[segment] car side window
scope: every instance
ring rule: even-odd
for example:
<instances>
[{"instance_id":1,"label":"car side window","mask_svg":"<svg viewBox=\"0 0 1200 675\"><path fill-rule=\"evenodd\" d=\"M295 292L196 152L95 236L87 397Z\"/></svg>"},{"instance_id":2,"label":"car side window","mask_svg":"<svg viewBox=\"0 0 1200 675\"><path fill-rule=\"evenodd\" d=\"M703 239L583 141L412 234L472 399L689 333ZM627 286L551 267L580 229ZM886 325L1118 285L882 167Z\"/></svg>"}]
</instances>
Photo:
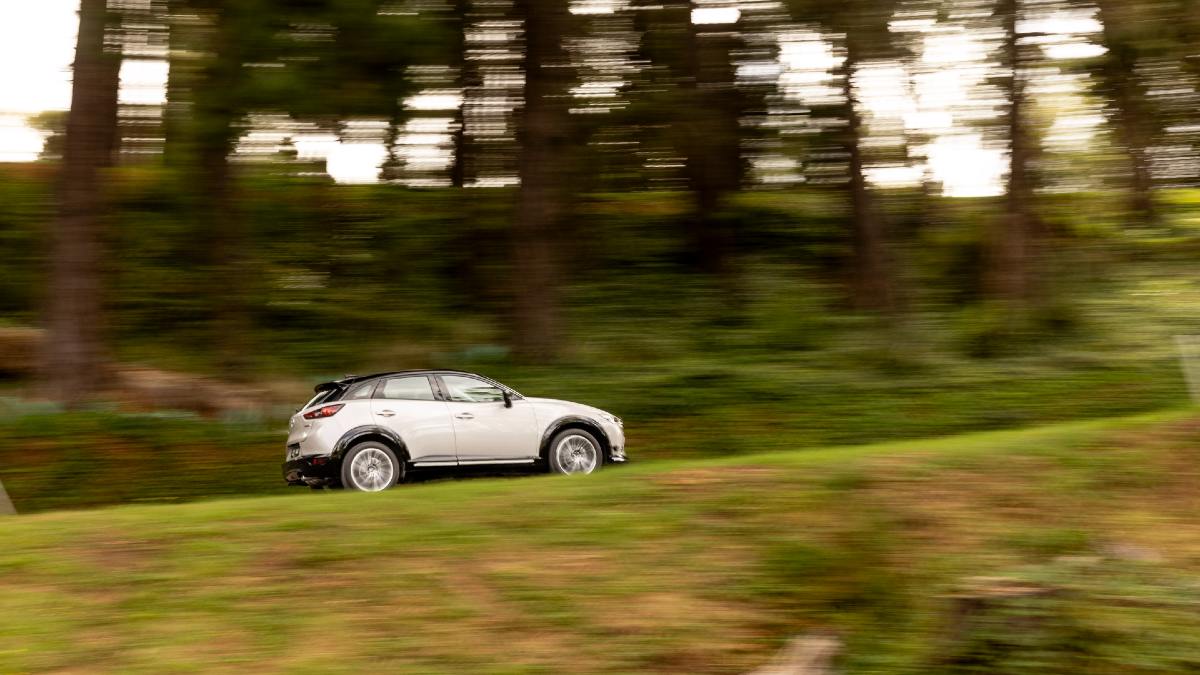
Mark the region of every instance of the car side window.
<instances>
[{"instance_id":1,"label":"car side window","mask_svg":"<svg viewBox=\"0 0 1200 675\"><path fill-rule=\"evenodd\" d=\"M503 393L500 388L492 384L474 378L455 375L442 375L442 379L448 399L453 402L475 402L486 403L503 401Z\"/></svg>"},{"instance_id":2,"label":"car side window","mask_svg":"<svg viewBox=\"0 0 1200 675\"><path fill-rule=\"evenodd\" d=\"M361 384L354 387L344 396L342 400L358 400L371 398L376 386L377 382L372 381L370 382Z\"/></svg>"},{"instance_id":3,"label":"car side window","mask_svg":"<svg viewBox=\"0 0 1200 675\"><path fill-rule=\"evenodd\" d=\"M424 376L412 376L386 379L378 397L386 399L433 401L435 398L428 377Z\"/></svg>"}]
</instances>

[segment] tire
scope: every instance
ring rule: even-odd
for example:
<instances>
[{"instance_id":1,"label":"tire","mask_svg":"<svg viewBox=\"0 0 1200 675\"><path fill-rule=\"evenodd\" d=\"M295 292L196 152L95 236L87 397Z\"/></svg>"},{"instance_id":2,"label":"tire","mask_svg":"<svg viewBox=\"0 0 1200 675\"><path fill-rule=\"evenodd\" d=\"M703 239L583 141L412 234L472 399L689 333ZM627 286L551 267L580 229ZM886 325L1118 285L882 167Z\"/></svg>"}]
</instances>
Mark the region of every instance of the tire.
<instances>
[{"instance_id":1,"label":"tire","mask_svg":"<svg viewBox=\"0 0 1200 675\"><path fill-rule=\"evenodd\" d=\"M556 434L550 443L547 456L547 463L550 472L562 475L585 475L597 471L603 466L604 460L603 448L594 435L585 430L572 428Z\"/></svg>"},{"instance_id":2,"label":"tire","mask_svg":"<svg viewBox=\"0 0 1200 675\"><path fill-rule=\"evenodd\" d=\"M367 492L378 492L391 488L403 479L405 471L405 465L392 449L381 443L373 441L367 441L353 446L343 458L341 469L341 484L348 490Z\"/></svg>"}]
</instances>

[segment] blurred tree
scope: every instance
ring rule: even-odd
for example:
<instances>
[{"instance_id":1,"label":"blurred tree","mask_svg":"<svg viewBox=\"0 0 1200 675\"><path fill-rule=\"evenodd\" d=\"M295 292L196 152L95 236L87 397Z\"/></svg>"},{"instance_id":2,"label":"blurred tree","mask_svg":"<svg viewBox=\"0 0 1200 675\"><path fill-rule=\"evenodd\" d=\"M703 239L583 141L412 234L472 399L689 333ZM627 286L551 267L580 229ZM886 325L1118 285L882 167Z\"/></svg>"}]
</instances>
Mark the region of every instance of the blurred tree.
<instances>
[{"instance_id":1,"label":"blurred tree","mask_svg":"<svg viewBox=\"0 0 1200 675\"><path fill-rule=\"evenodd\" d=\"M95 394L105 380L103 334L104 323L102 269L104 258L102 227L104 212L101 169L111 165L117 130L117 106L121 55L106 44L106 35L111 19L106 0L82 0L73 79L71 109L68 116L59 191L59 211L52 228L49 289L47 293L46 336L42 357L43 393L69 406L77 406Z\"/></svg>"},{"instance_id":2,"label":"blurred tree","mask_svg":"<svg viewBox=\"0 0 1200 675\"><path fill-rule=\"evenodd\" d=\"M119 9L119 20L112 29L112 41L119 46L124 65L137 72L139 66L153 67L169 59L169 0L110 0L110 5ZM136 74L131 79L128 95L120 102L119 119L119 132L114 144L117 153L116 162L123 163L138 161L155 160L162 147L164 133L161 103L143 98L150 86Z\"/></svg>"},{"instance_id":3,"label":"blurred tree","mask_svg":"<svg viewBox=\"0 0 1200 675\"><path fill-rule=\"evenodd\" d=\"M1146 226L1158 224L1154 200L1154 180L1150 153L1158 119L1148 104L1146 89L1138 74L1141 50L1145 44L1148 21L1146 3L1114 0L1096 0L1098 18L1102 25L1104 45L1108 50L1096 71L1102 94L1111 105L1118 138L1127 161L1130 184L1130 212L1136 224Z\"/></svg>"},{"instance_id":4,"label":"blurred tree","mask_svg":"<svg viewBox=\"0 0 1200 675\"><path fill-rule=\"evenodd\" d=\"M728 304L736 306L737 276L733 222L721 211L728 207L728 197L742 188L748 166L742 150L746 135L743 119L752 104L751 94L738 85L736 54L745 51L746 11L685 0L662 3L641 0L633 4L630 30L641 39L627 57L639 66L629 75L631 104L614 115L614 127L604 134L618 143L632 143L640 147L638 155L623 158L639 162L625 165L616 156L608 163L628 181L653 180L659 189L666 185L688 189L690 206L681 223L687 265L716 279ZM662 167L682 166L682 175L665 174ZM652 175L647 172L647 163L659 166Z\"/></svg>"},{"instance_id":5,"label":"blurred tree","mask_svg":"<svg viewBox=\"0 0 1200 675\"><path fill-rule=\"evenodd\" d=\"M248 374L249 356L246 346L251 321L247 295L254 281L245 253L247 242L229 159L240 136L252 91L246 65L259 61L264 36L259 17L271 10L265 0L250 0L243 2L215 0L193 0L192 4L205 22L203 55L196 60L197 71L191 83L192 111L191 128L199 191L198 207L201 213L206 245L206 262L213 280L223 291L212 295L211 319L212 343L218 364L231 374Z\"/></svg>"},{"instance_id":6,"label":"blurred tree","mask_svg":"<svg viewBox=\"0 0 1200 675\"><path fill-rule=\"evenodd\" d=\"M1181 42L1184 46L1183 53L1183 59L1185 66L1195 77L1200 78L1200 0L1179 0L1180 4L1179 14L1182 20L1178 23L1178 27L1181 32Z\"/></svg>"},{"instance_id":7,"label":"blurred tree","mask_svg":"<svg viewBox=\"0 0 1200 675\"><path fill-rule=\"evenodd\" d=\"M989 297L1005 307L1006 313L1027 308L1032 297L1034 280L1032 266L1035 255L1035 240L1039 226L1035 206L1035 183L1029 167L1036 148L1029 124L1029 102L1025 82L1027 62L1021 27L1022 0L999 0L995 9L1002 26L1001 63L1005 73L1000 79L1007 106L1004 123L1009 141L1009 172L1006 188L1005 213L994 221L985 243L984 287Z\"/></svg>"},{"instance_id":8,"label":"blurred tree","mask_svg":"<svg viewBox=\"0 0 1200 675\"><path fill-rule=\"evenodd\" d=\"M453 157L450 173L451 187L462 188L466 184L469 138L466 131L466 116L468 108L468 95L481 85L468 55L467 34L471 26L471 0L453 0L453 15L456 28L450 52L455 63L456 84L461 98L455 113L455 125L453 131Z\"/></svg>"},{"instance_id":9,"label":"blurred tree","mask_svg":"<svg viewBox=\"0 0 1200 675\"><path fill-rule=\"evenodd\" d=\"M43 150L40 154L40 159L48 159L57 160L63 157L65 146L67 122L69 113L65 111L47 111L28 117L28 125L46 134Z\"/></svg>"},{"instance_id":10,"label":"blurred tree","mask_svg":"<svg viewBox=\"0 0 1200 675\"><path fill-rule=\"evenodd\" d=\"M687 179L694 199L694 211L689 220L689 240L699 269L720 278L729 289L734 272L729 262L732 234L718 215L724 196L741 188L744 170L741 148L740 119L744 105L736 86L736 77L731 52L740 42L734 25L698 22L692 15L699 5L688 3L677 14L683 26L684 45L683 104L677 112Z\"/></svg>"},{"instance_id":11,"label":"blurred tree","mask_svg":"<svg viewBox=\"0 0 1200 675\"><path fill-rule=\"evenodd\" d=\"M867 137L864 121L863 93L855 81L866 59L898 56L888 33L888 22L894 8L889 0L850 0L838 4L831 21L833 28L844 32L845 61L843 67L843 80L846 124L842 143L849 163L849 176L845 185L851 209L853 250L854 254L852 296L853 305L859 309L890 313L898 309L897 290L888 247L885 220L867 179L865 153Z\"/></svg>"},{"instance_id":12,"label":"blurred tree","mask_svg":"<svg viewBox=\"0 0 1200 675\"><path fill-rule=\"evenodd\" d=\"M341 137L352 142L358 140L347 134L347 123L360 119L387 120L385 144L388 156L384 179L398 179L403 167L397 144L409 115L404 104L406 97L415 92L418 86L408 72L413 66L448 62L452 34L439 23L425 20L421 14L397 10L386 0L326 0L324 21L330 26L331 39L313 42L303 41L293 44L306 56L316 60L298 61L309 67L297 69L311 91L282 102L295 116L306 119L333 119Z\"/></svg>"},{"instance_id":13,"label":"blurred tree","mask_svg":"<svg viewBox=\"0 0 1200 675\"><path fill-rule=\"evenodd\" d=\"M395 163L395 144L405 117L403 102L412 87L404 72L409 65L444 53L436 48L442 33L421 23L408 12L388 12L384 0L178 0L173 9L173 56L169 87L168 115L175 118L167 131L187 138L168 141L168 160L196 166L198 178L197 209L201 214L207 247L207 264L215 279L238 279L240 283L213 297L211 324L219 359L231 372L246 373L251 302L258 276L247 263L246 249L249 244L231 158L252 114L273 112L318 123L353 143L350 122L360 118L388 120L389 151Z\"/></svg>"},{"instance_id":14,"label":"blurred tree","mask_svg":"<svg viewBox=\"0 0 1200 675\"><path fill-rule=\"evenodd\" d=\"M1157 136L1152 158L1155 180L1160 187L1200 186L1200 163L1196 159L1200 151L1200 0L1172 0L1161 3L1149 3L1149 8L1155 12L1154 22L1165 27L1152 33L1162 44L1156 59L1140 69L1147 96L1158 119Z\"/></svg>"},{"instance_id":15,"label":"blurred tree","mask_svg":"<svg viewBox=\"0 0 1200 675\"><path fill-rule=\"evenodd\" d=\"M512 241L514 248L512 282L515 293L513 311L513 348L519 357L530 360L552 360L559 355L563 336L559 291L563 281L560 268L560 228L569 205L571 178L567 170L572 163L571 124L569 109L571 80L568 55L563 45L570 21L567 0L516 0L515 11L524 24L525 46L525 74L524 105L518 129L519 151L518 168L521 181Z\"/></svg>"},{"instance_id":16,"label":"blurred tree","mask_svg":"<svg viewBox=\"0 0 1200 675\"><path fill-rule=\"evenodd\" d=\"M1170 37L1163 37L1168 44L1164 58L1172 67L1165 69L1173 81L1169 83L1156 80L1145 84L1146 88L1154 92L1150 97L1155 104L1160 122L1159 130L1167 132L1159 136L1176 147L1174 166L1166 172L1166 179L1159 178L1159 182L1177 186L1185 185L1200 186L1200 163L1195 160L1200 151L1200 0L1171 0L1163 3L1149 3L1150 8L1156 10L1155 23L1167 25L1162 31Z\"/></svg>"},{"instance_id":17,"label":"blurred tree","mask_svg":"<svg viewBox=\"0 0 1200 675\"><path fill-rule=\"evenodd\" d=\"M636 72L633 83L629 88L631 100L629 106L613 114L613 123L632 135L639 150L638 156L629 158L638 163L628 184L644 187L643 181L657 179L658 187L665 183L672 187L692 189L686 173L688 145L687 127L679 124L681 111L688 111L693 104L683 83L689 76L687 45L691 43L690 2L659 3L652 0L634 0L631 7L634 19L633 29L639 37L634 57L641 66ZM644 176L646 157L654 157L659 163L666 159L673 166L683 163L684 175ZM694 245L688 245L697 261L700 257Z\"/></svg>"},{"instance_id":18,"label":"blurred tree","mask_svg":"<svg viewBox=\"0 0 1200 675\"><path fill-rule=\"evenodd\" d=\"M846 178L842 183L850 215L850 231L853 257L850 272L850 302L854 308L891 314L899 307L897 284L888 247L885 219L870 186L866 172L867 131L864 119L864 93L855 81L868 60L900 57L900 49L893 44L887 25L895 9L895 0L790 0L794 18L816 20L841 39L844 55L841 75L844 107L837 112L844 122L836 142L847 161Z\"/></svg>"},{"instance_id":19,"label":"blurred tree","mask_svg":"<svg viewBox=\"0 0 1200 675\"><path fill-rule=\"evenodd\" d=\"M167 7L168 43L168 73L166 85L166 101L163 111L163 162L166 166L179 167L186 164L190 137L188 122L190 116L191 98L186 75L194 69L189 62L194 56L197 48L194 35L189 35L190 14L186 12L186 0L168 0Z\"/></svg>"}]
</instances>

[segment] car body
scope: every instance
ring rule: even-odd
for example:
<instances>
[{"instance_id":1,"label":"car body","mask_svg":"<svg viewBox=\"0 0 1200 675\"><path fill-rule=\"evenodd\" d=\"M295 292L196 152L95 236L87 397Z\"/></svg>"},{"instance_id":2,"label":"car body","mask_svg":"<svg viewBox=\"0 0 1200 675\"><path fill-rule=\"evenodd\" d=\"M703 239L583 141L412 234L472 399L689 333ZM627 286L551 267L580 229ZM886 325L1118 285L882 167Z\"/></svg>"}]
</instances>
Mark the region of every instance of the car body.
<instances>
[{"instance_id":1,"label":"car body","mask_svg":"<svg viewBox=\"0 0 1200 675\"><path fill-rule=\"evenodd\" d=\"M594 407L560 400L526 397L499 382L475 373L449 370L414 370L348 377L316 386L314 397L291 418L283 474L289 485L339 486L366 491L382 490L401 481L410 469L432 467L527 465L565 474L588 474L606 464L626 461L623 424L619 417Z\"/></svg>"}]
</instances>

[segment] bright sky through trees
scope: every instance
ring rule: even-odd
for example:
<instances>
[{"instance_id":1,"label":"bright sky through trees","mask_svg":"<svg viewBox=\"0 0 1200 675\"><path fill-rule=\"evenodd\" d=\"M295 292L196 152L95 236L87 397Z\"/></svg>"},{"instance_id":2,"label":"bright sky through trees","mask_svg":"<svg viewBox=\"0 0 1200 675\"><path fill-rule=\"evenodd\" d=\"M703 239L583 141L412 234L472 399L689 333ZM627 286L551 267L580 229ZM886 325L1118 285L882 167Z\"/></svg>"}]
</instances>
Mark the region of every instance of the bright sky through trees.
<instances>
[{"instance_id":1,"label":"bright sky through trees","mask_svg":"<svg viewBox=\"0 0 1200 675\"><path fill-rule=\"evenodd\" d=\"M42 146L42 136L25 124L25 116L47 110L64 110L70 105L70 82L68 69L74 54L77 21L75 0L40 0L36 2L16 2L11 0L0 4L0 62L6 65L0 69L0 161L24 161L35 159Z\"/></svg>"},{"instance_id":2,"label":"bright sky through trees","mask_svg":"<svg viewBox=\"0 0 1200 675\"><path fill-rule=\"evenodd\" d=\"M922 149L925 166L882 166L869 169L871 180L881 185L916 184L926 175L942 183L946 195L968 197L1000 194L1006 165L1005 150L985 144L981 132L960 118L990 70L981 66L988 58L986 44L960 27L936 25L909 26L893 24L893 30L918 33L922 44L920 66L926 71L912 76L894 64L866 65L855 82L870 117L929 139ZM32 161L42 149L44 135L27 124L27 116L48 110L65 110L70 104L70 73L77 23L77 0L0 3L0 59L7 66L0 70L0 161ZM833 74L842 60L819 34L804 31L781 36L777 84L784 94L808 105L839 93ZM344 143L327 134L297 135L296 148L302 157L328 160L328 172L340 182L374 182L386 154L381 142ZM1080 58L1104 53L1094 38L1102 28L1089 12L1039 17L1028 29L1054 37L1043 44L1044 55L1052 59ZM164 102L167 64L157 60L127 60L123 66L121 98L124 103L153 105ZM1065 109L1058 114L1048 143L1069 139L1075 146L1088 144L1098 123L1095 112ZM408 99L406 106L415 110L452 109L462 100L458 92L430 91ZM447 164L445 144L422 145L416 129L407 146L410 160ZM696 23L737 22L737 8L704 8L692 13ZM572 8L578 13L614 12L613 3L586 2ZM277 133L256 129L249 140L269 141ZM1083 82L1069 82L1067 94L1078 94Z\"/></svg>"}]
</instances>

